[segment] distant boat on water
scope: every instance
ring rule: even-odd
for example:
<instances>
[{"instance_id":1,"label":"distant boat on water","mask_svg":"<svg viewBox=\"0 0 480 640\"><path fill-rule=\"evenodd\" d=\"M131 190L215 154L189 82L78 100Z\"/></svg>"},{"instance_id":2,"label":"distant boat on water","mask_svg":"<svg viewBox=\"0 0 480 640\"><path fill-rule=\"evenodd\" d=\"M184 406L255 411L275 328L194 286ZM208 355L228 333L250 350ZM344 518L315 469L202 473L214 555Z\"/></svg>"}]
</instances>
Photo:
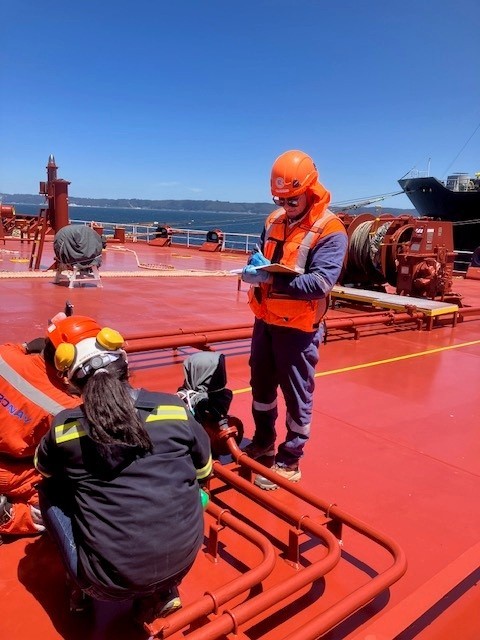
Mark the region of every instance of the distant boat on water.
<instances>
[{"instance_id":1,"label":"distant boat on water","mask_svg":"<svg viewBox=\"0 0 480 640\"><path fill-rule=\"evenodd\" d=\"M454 222L454 243L457 250L473 251L480 246L480 172L472 176L466 173L456 173L447 177L447 181L441 181L434 177L413 175L400 179L399 184L420 215Z\"/></svg>"}]
</instances>

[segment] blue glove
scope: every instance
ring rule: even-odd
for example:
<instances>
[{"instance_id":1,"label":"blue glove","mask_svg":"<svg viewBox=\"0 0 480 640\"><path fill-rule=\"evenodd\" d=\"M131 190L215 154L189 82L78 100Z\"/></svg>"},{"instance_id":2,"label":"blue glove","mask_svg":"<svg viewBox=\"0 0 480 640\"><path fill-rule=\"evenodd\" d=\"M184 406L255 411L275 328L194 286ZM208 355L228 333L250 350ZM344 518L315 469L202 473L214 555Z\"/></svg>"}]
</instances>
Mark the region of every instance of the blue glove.
<instances>
[{"instance_id":1,"label":"blue glove","mask_svg":"<svg viewBox=\"0 0 480 640\"><path fill-rule=\"evenodd\" d=\"M243 281L253 285L258 285L261 283L268 283L272 281L272 276L268 272L261 270L257 270L253 265L248 265L242 270L241 278Z\"/></svg>"},{"instance_id":2,"label":"blue glove","mask_svg":"<svg viewBox=\"0 0 480 640\"><path fill-rule=\"evenodd\" d=\"M253 251L248 260L247 264L255 267L264 266L272 263L265 257L260 250Z\"/></svg>"}]
</instances>

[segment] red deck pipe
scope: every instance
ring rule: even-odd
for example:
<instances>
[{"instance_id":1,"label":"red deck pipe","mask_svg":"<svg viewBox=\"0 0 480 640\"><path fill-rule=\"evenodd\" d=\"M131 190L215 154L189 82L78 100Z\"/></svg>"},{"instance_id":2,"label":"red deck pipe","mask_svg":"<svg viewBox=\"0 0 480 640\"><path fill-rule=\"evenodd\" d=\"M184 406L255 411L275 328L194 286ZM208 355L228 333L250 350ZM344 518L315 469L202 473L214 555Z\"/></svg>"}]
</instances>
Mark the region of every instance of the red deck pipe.
<instances>
[{"instance_id":1,"label":"red deck pipe","mask_svg":"<svg viewBox=\"0 0 480 640\"><path fill-rule=\"evenodd\" d=\"M296 575L239 605L230 610L224 611L217 619L188 635L189 640L213 640L225 634L237 633L239 625L244 624L255 616L316 580L326 573L326 567L321 568L322 564L328 564L329 559L334 560L330 552L326 558L303 569ZM285 512L289 511L292 518L293 510L278 502L271 495L264 492L226 468L220 468L215 464L215 475L232 484L243 492L257 497L259 502L265 502L279 512ZM314 528L323 528L325 532L329 533L323 526L313 521L307 516L302 516L299 523L303 530L312 533ZM367 602L384 590L383 579L384 574L378 578L374 587L370 585ZM344 600L339 603L341 610L341 620L350 615L351 611L342 607ZM356 608L360 607L364 603L355 598ZM359 590L365 598L367 589L362 587ZM265 476L265 468L257 463ZM295 520L299 517L295 515Z\"/></svg>"},{"instance_id":2,"label":"red deck pipe","mask_svg":"<svg viewBox=\"0 0 480 640\"><path fill-rule=\"evenodd\" d=\"M162 334L153 333L147 334L133 334L127 337L126 351L131 353L135 352L177 348L188 346L200 348L205 348L214 343L248 339L252 337L253 325L233 325L229 327L215 327L200 331L188 332L170 330ZM404 312L397 312L387 311L340 318L326 319L327 330L351 330L361 326L376 325L395 325L400 323L431 321L442 318L438 316L432 317L420 311ZM461 316L480 314L480 308L470 308L463 308L451 313Z\"/></svg>"},{"instance_id":3,"label":"red deck pipe","mask_svg":"<svg viewBox=\"0 0 480 640\"><path fill-rule=\"evenodd\" d=\"M208 623L203 627L188 634L189 640L213 640L222 636L237 632L238 626L245 623L271 606L285 599L307 585L312 583L327 573L333 566L328 567L324 561L315 563L305 568L298 574L280 583L260 594L237 606L232 609L223 611L218 618Z\"/></svg>"},{"instance_id":4,"label":"red deck pipe","mask_svg":"<svg viewBox=\"0 0 480 640\"><path fill-rule=\"evenodd\" d=\"M322 540L326 548L331 552L337 553L338 541L332 533L322 524L310 519L310 516L303 514L297 509L289 506L278 501L274 494L270 492L266 492L229 469L217 461L213 461L214 475L223 481L223 482L236 488L241 494L246 495L275 513L291 524L308 532L312 535ZM265 467L259 463L255 463L262 475L267 476ZM274 480L279 477L275 472L268 471ZM241 452L250 461L251 459L245 453ZM248 469L248 464L243 465Z\"/></svg>"},{"instance_id":5,"label":"red deck pipe","mask_svg":"<svg viewBox=\"0 0 480 640\"><path fill-rule=\"evenodd\" d=\"M290 493L311 505L322 511L327 512L347 525L380 545L389 551L394 558L398 554L401 558L404 555L401 549L395 542L385 535L379 532L366 523L342 510L336 506L320 498L315 494L294 483L280 476L275 472L254 460L239 448L233 437L228 438L228 446L232 456L239 465L264 476L270 479ZM216 464L215 469L216 475L221 475L227 471L223 466L220 472ZM263 502L265 492L259 491Z\"/></svg>"},{"instance_id":6,"label":"red deck pipe","mask_svg":"<svg viewBox=\"0 0 480 640\"><path fill-rule=\"evenodd\" d=\"M475 315L480 314L480 307L461 307L456 313L462 316L471 315Z\"/></svg>"},{"instance_id":7,"label":"red deck pipe","mask_svg":"<svg viewBox=\"0 0 480 640\"><path fill-rule=\"evenodd\" d=\"M261 613L267 608L277 603L325 574L318 574L318 568L315 564L303 570L297 575L230 610L226 610L214 621L188 635L190 640L213 640L225 634L236 632L240 624L244 624L253 617ZM332 628L373 599L397 580L403 575L404 570L397 576L395 571L403 559L397 557L397 562L388 570L337 603L305 625L297 632L288 636L288 640L314 640L325 631Z\"/></svg>"},{"instance_id":8,"label":"red deck pipe","mask_svg":"<svg viewBox=\"0 0 480 640\"><path fill-rule=\"evenodd\" d=\"M252 332L252 327L244 329L227 330L201 334L185 334L181 336L167 336L164 338L159 338L131 340L125 347L127 352L146 351L156 350L168 348L177 348L183 346L190 346L199 348L203 348L212 343L219 342L224 342L251 338Z\"/></svg>"},{"instance_id":9,"label":"red deck pipe","mask_svg":"<svg viewBox=\"0 0 480 640\"><path fill-rule=\"evenodd\" d=\"M274 496L265 492L233 472L228 472L217 460L214 464L214 475L261 503L266 503L270 509L282 517L319 539L325 544L326 556L313 564L308 569L302 569L297 575L285 582L285 586L280 588L280 594L277 594L274 588L267 591L255 612L247 610L245 620L249 619L265 608L275 604L304 586L323 576L335 566L340 559L340 550L338 542L332 533L321 524L300 513L296 510L280 503ZM147 630L153 635L163 632L161 638L165 638L200 616L216 612L219 605L225 603L254 585L245 586L248 582L245 574L228 584L221 587L211 594L207 593L203 598L170 617L168 627L160 620L146 626ZM228 512L223 511L217 506L210 502L209 507L214 514L220 514L227 524L232 517ZM238 521L242 526L250 530L250 526ZM216 634L205 637L217 637ZM260 583L263 578L260 578L256 584ZM263 538L262 534L256 533Z\"/></svg>"},{"instance_id":10,"label":"red deck pipe","mask_svg":"<svg viewBox=\"0 0 480 640\"><path fill-rule=\"evenodd\" d=\"M276 559L273 546L266 537L233 515L228 510L220 508L211 501L207 507L207 513L216 518L218 524L225 524L248 540L262 552L263 556L261 563L254 568L247 571L242 575L217 589L214 593L206 592L201 598L186 606L166 620L160 619L145 625L146 630L153 636L162 632L162 637L166 638L199 618L216 612L219 606L224 604L233 598L247 591L264 580L274 569Z\"/></svg>"},{"instance_id":11,"label":"red deck pipe","mask_svg":"<svg viewBox=\"0 0 480 640\"><path fill-rule=\"evenodd\" d=\"M213 331L229 331L235 329L245 329L252 328L253 322L247 324L243 324L226 326L219 326L211 325L201 328L196 327L191 329L182 329L181 327L174 329L163 331L155 331L150 333L134 334L129 334L123 336L126 341L144 339L149 338L162 338L170 336L187 335L192 335L209 333Z\"/></svg>"},{"instance_id":12,"label":"red deck pipe","mask_svg":"<svg viewBox=\"0 0 480 640\"><path fill-rule=\"evenodd\" d=\"M251 338L253 328L250 324L243 327L224 328L217 330L192 333L178 334L150 337L130 337L126 346L126 351L131 352L155 350L188 346L203 348L215 342L224 342ZM358 325L381 324L392 324L396 322L413 321L417 318L423 318L424 314L420 312L414 313L390 314L377 314L374 318L363 316L357 320L351 317L326 320L327 329L350 329Z\"/></svg>"},{"instance_id":13,"label":"red deck pipe","mask_svg":"<svg viewBox=\"0 0 480 640\"><path fill-rule=\"evenodd\" d=\"M224 610L217 618L198 629L187 635L190 640L213 640L223 635L236 631L238 625L246 622L266 609L276 604L322 577L336 566L340 559L340 548L337 540L324 526L306 516L300 514L295 510L281 503L271 495L264 492L251 483L239 477L236 473L229 471L217 462L214 466L215 475L254 498L259 502L265 502L278 513L286 515L288 519L296 523L298 527L323 540L327 547L327 555L322 559L313 563L307 567L301 569L298 573L241 604L229 610Z\"/></svg>"},{"instance_id":14,"label":"red deck pipe","mask_svg":"<svg viewBox=\"0 0 480 640\"><path fill-rule=\"evenodd\" d=\"M191 329L187 329L181 328L162 331L157 330L150 333L134 334L125 334L125 340L135 340L147 338L158 338L176 335L196 334L209 333L213 331L226 331L240 329L248 329L253 327L253 321L249 323L234 325L222 326L211 325L201 328L195 327ZM394 315L399 312L388 310L381 311L358 313L349 315L345 318L346 322L352 318L368 318L377 322L379 318L383 318ZM344 318L327 318L326 323L328 328L331 323Z\"/></svg>"},{"instance_id":15,"label":"red deck pipe","mask_svg":"<svg viewBox=\"0 0 480 640\"><path fill-rule=\"evenodd\" d=\"M419 311L410 313L406 312L401 312L393 314L389 312L382 313L381 315L371 318L364 316L359 317L339 318L332 319L327 321L327 329L344 329L362 326L366 326L370 324L390 324L405 323L410 321L415 322L416 320L425 319L425 313Z\"/></svg>"},{"instance_id":16,"label":"red deck pipe","mask_svg":"<svg viewBox=\"0 0 480 640\"><path fill-rule=\"evenodd\" d=\"M367 524L334 505L329 504L312 493L293 484L249 457L239 449L234 439L230 438L228 442L231 453L237 463L270 479L290 493L336 518L359 533L374 541L391 553L395 562L384 572L376 576L368 583L359 588L304 625L300 629L281 640L314 640L372 600L399 579L406 572L407 564L404 552L396 542L384 534L379 532ZM207 640L207 636L192 634L191 640ZM220 472L216 467L215 472L220 477L224 474L234 473L223 468ZM238 623L237 612L239 608L248 606L248 602L234 609ZM213 636L208 636L209 640L213 640ZM262 502L267 500L262 496Z\"/></svg>"},{"instance_id":17,"label":"red deck pipe","mask_svg":"<svg viewBox=\"0 0 480 640\"><path fill-rule=\"evenodd\" d=\"M206 327L195 327L191 329L180 328L163 331L154 331L140 334L124 334L125 341L141 340L149 338L162 338L171 336L186 335L208 334L213 331L218 331L223 332L232 330L249 329L253 329L253 321L245 324L231 325L226 326L222 325L218 326L214 325L210 325ZM384 317L389 314L395 313L391 311L379 311L361 314L356 314L353 316L348 316L348 320L351 318L368 318L372 319ZM327 327L329 327L331 322L336 322L338 318L327 319Z\"/></svg>"}]
</instances>

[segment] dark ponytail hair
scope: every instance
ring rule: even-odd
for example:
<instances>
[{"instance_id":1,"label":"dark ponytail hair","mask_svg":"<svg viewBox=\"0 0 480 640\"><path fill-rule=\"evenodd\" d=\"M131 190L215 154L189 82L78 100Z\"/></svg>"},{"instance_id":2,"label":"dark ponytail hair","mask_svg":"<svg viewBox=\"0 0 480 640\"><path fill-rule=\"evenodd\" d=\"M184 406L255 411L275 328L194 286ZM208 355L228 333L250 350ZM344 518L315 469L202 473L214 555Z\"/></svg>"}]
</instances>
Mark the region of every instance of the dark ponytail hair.
<instances>
[{"instance_id":1,"label":"dark ponytail hair","mask_svg":"<svg viewBox=\"0 0 480 640\"><path fill-rule=\"evenodd\" d=\"M82 380L72 380L81 390L85 414L89 423L91 436L94 441L107 448L112 445L121 443L136 446L144 455L152 452L153 446L150 437L136 411L128 382L128 366L125 358L121 357Z\"/></svg>"}]
</instances>

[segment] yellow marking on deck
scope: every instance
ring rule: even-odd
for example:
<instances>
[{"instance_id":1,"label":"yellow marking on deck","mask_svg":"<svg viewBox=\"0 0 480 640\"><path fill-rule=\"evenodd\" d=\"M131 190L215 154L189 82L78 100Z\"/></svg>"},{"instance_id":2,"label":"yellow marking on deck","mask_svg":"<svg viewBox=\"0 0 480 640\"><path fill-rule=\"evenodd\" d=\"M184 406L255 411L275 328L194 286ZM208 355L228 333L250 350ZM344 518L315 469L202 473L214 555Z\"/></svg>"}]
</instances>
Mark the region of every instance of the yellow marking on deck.
<instances>
[{"instance_id":1,"label":"yellow marking on deck","mask_svg":"<svg viewBox=\"0 0 480 640\"><path fill-rule=\"evenodd\" d=\"M358 370L390 363L426 356L451 350L480 344L480 340L471 341L448 346L431 349L426 351L398 356L382 360L374 361L326 371L316 373L315 378ZM232 391L234 395L252 391L250 387L240 389Z\"/></svg>"},{"instance_id":2,"label":"yellow marking on deck","mask_svg":"<svg viewBox=\"0 0 480 640\"><path fill-rule=\"evenodd\" d=\"M476 340L458 344L442 347L420 352L386 359L357 365L353 365L348 367L315 373L315 377L319 377L361 369L399 361L406 360L418 357L426 356L454 349L480 344L480 340Z\"/></svg>"}]
</instances>

